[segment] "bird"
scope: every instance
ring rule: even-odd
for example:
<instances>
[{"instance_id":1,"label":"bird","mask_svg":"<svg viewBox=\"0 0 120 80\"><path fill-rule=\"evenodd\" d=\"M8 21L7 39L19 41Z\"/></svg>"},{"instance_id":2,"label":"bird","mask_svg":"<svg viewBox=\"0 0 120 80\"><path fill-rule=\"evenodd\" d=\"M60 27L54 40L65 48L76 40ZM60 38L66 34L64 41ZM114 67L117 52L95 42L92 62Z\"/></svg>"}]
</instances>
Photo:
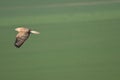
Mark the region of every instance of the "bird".
<instances>
[{"instance_id":1,"label":"bird","mask_svg":"<svg viewBox=\"0 0 120 80\"><path fill-rule=\"evenodd\" d=\"M14 43L15 47L20 48L23 44L29 37L31 33L36 34L40 34L40 32L32 30L28 28L24 27L17 27L19 28L15 28L15 31L19 32L18 33L16 36L15 42Z\"/></svg>"}]
</instances>

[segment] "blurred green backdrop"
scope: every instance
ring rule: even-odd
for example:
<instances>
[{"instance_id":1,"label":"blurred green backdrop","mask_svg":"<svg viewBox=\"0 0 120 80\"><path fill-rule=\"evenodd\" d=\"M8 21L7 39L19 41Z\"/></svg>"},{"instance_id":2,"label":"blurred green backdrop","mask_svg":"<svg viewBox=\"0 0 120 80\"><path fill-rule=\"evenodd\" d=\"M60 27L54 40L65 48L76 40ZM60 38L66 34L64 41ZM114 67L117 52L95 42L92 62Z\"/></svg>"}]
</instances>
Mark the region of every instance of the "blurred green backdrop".
<instances>
[{"instance_id":1,"label":"blurred green backdrop","mask_svg":"<svg viewBox=\"0 0 120 80\"><path fill-rule=\"evenodd\" d=\"M120 0L0 0L0 58L0 80L120 80ZM41 32L41 35L32 35L21 48L15 48L14 45L15 37L17 33L14 29L20 26L24 26Z\"/></svg>"}]
</instances>

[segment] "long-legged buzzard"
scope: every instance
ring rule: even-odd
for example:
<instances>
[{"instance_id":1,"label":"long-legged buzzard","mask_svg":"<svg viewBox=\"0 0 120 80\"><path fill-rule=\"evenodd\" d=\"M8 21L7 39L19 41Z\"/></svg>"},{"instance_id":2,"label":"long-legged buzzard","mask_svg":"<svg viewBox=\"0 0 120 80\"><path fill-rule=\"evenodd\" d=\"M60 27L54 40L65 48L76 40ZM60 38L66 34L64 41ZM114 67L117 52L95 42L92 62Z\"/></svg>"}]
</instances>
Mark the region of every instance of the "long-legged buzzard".
<instances>
[{"instance_id":1,"label":"long-legged buzzard","mask_svg":"<svg viewBox=\"0 0 120 80\"><path fill-rule=\"evenodd\" d=\"M18 32L17 36L16 34L16 39L14 45L18 48L20 48L24 42L28 39L31 33L36 34L41 34L39 32L31 30L27 28L21 27L17 28L14 30Z\"/></svg>"}]
</instances>

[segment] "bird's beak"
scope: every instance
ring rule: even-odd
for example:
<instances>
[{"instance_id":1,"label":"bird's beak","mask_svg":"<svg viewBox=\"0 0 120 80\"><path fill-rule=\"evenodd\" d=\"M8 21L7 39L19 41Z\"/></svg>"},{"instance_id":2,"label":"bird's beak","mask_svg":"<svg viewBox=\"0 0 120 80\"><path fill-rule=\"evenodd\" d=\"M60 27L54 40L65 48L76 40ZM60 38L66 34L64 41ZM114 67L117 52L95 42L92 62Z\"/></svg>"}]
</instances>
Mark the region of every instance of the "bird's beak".
<instances>
[{"instance_id":1,"label":"bird's beak","mask_svg":"<svg viewBox=\"0 0 120 80\"><path fill-rule=\"evenodd\" d=\"M18 28L16 28L15 31L18 31Z\"/></svg>"},{"instance_id":2,"label":"bird's beak","mask_svg":"<svg viewBox=\"0 0 120 80\"><path fill-rule=\"evenodd\" d=\"M17 29L14 30L17 31Z\"/></svg>"},{"instance_id":3,"label":"bird's beak","mask_svg":"<svg viewBox=\"0 0 120 80\"><path fill-rule=\"evenodd\" d=\"M17 29L14 30L17 31Z\"/></svg>"}]
</instances>

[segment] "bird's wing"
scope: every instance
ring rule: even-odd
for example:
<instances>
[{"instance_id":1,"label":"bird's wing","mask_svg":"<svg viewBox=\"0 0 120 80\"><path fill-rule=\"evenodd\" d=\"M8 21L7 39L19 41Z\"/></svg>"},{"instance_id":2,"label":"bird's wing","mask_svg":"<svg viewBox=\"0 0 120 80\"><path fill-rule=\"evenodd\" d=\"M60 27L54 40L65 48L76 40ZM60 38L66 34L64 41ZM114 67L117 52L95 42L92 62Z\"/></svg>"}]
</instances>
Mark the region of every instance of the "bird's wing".
<instances>
[{"instance_id":1,"label":"bird's wing","mask_svg":"<svg viewBox=\"0 0 120 80\"><path fill-rule=\"evenodd\" d=\"M25 41L27 40L30 35L30 33L26 33L21 35L19 32L18 35L17 34L16 39L14 45L18 48L20 48Z\"/></svg>"},{"instance_id":2,"label":"bird's wing","mask_svg":"<svg viewBox=\"0 0 120 80\"><path fill-rule=\"evenodd\" d=\"M32 30L30 32L34 34L40 34L40 32Z\"/></svg>"}]
</instances>

